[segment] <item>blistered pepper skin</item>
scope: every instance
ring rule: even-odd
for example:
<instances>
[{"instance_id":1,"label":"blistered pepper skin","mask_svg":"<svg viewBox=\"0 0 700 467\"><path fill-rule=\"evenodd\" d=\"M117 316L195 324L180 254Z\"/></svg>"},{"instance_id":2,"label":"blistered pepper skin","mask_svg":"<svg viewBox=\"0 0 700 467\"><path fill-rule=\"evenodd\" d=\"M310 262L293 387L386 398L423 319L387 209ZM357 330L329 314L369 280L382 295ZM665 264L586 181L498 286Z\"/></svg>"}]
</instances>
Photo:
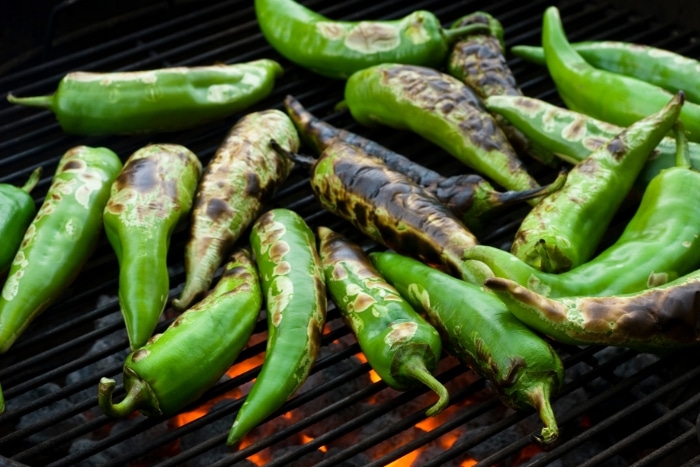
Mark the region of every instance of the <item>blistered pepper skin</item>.
<instances>
[{"instance_id":1,"label":"blistered pepper skin","mask_svg":"<svg viewBox=\"0 0 700 467\"><path fill-rule=\"evenodd\" d=\"M122 167L122 163L116 154L109 149L78 146L67 151L61 158L44 201L25 233L21 244L11 264L0 298L0 353L6 352L29 323L54 302L74 280L92 253L103 231L103 209L109 197L110 188Z\"/></svg>"},{"instance_id":2,"label":"blistered pepper skin","mask_svg":"<svg viewBox=\"0 0 700 467\"><path fill-rule=\"evenodd\" d=\"M7 99L12 103L49 109L53 111L62 129L68 133L84 135L125 134L168 132L190 128L226 117L250 106L266 97L273 89L276 80L283 72L281 65L273 60L264 59L230 65L217 65L187 68L182 67L143 71L102 73L76 72L66 75L60 82L54 95L33 97L16 97L10 94Z\"/></svg>"},{"instance_id":3,"label":"blistered pepper skin","mask_svg":"<svg viewBox=\"0 0 700 467\"><path fill-rule=\"evenodd\" d=\"M329 295L340 310L342 318L353 332L369 364L390 387L399 390L405 390L423 383L437 393L440 399L425 412L431 417L441 412L449 402L449 392L433 375L441 356L442 344L438 332L407 303L399 294L374 268L369 259L358 245L336 232L321 226L318 230L319 242L319 253Z\"/></svg>"},{"instance_id":4,"label":"blistered pepper skin","mask_svg":"<svg viewBox=\"0 0 700 467\"><path fill-rule=\"evenodd\" d=\"M505 404L517 409L536 408L545 426L537 438L542 444L549 444L556 440L559 432L556 419L550 403L550 397L556 393L563 383L563 366L559 357L547 342L517 319L496 296L475 285L450 276L417 261L392 252L376 252L370 254L371 261L382 276L386 278L415 309L424 311L428 321L435 326L442 338L446 350L470 366L493 384Z\"/></svg>"},{"instance_id":5,"label":"blistered pepper skin","mask_svg":"<svg viewBox=\"0 0 700 467\"><path fill-rule=\"evenodd\" d=\"M0 184L0 237L2 241L0 245L0 280L9 268L16 253L20 246L25 232L37 212L35 203L30 193L36 185L42 172L41 166L33 171L28 180L21 188L8 184Z\"/></svg>"},{"instance_id":6,"label":"blistered pepper skin","mask_svg":"<svg viewBox=\"0 0 700 467\"><path fill-rule=\"evenodd\" d=\"M232 254L226 263L221 277L209 295L176 318L165 331L152 337L146 345L130 354L125 361L123 381L127 396L117 404L112 401L112 395L116 382L109 378L102 378L98 387L98 403L104 414L113 417L125 417L138 410L148 416L170 416L181 410L188 404L198 399L204 392L218 381L228 368L232 365L252 333L262 305L262 294L257 270L249 251L241 248Z\"/></svg>"},{"instance_id":7,"label":"blistered pepper skin","mask_svg":"<svg viewBox=\"0 0 700 467\"><path fill-rule=\"evenodd\" d=\"M233 445L278 408L304 383L319 352L327 308L327 298L323 272L317 251L315 236L306 223L299 215L289 209L277 208L266 212L258 218L251 228L250 241L260 275L267 310L268 336L265 358L261 371L238 413L228 434L227 444Z\"/></svg>"},{"instance_id":8,"label":"blistered pepper skin","mask_svg":"<svg viewBox=\"0 0 700 467\"><path fill-rule=\"evenodd\" d=\"M296 151L299 146L299 138L293 124L285 114L278 110L268 110L249 114L240 119L232 128L205 169L198 187L190 222L190 238L185 249L186 282L179 298L173 300L173 306L179 310L185 309L208 290L215 273L241 235L260 214L265 203L287 179L292 167L292 163L271 148L269 141L272 137L287 150Z\"/></svg>"},{"instance_id":9,"label":"blistered pepper skin","mask_svg":"<svg viewBox=\"0 0 700 467\"><path fill-rule=\"evenodd\" d=\"M131 348L135 350L144 345L152 335L168 300L170 286L167 260L170 238L177 225L185 221L190 211L202 166L196 155L184 146L168 144L152 144L139 149L128 158L121 173L112 186L109 200L104 210L105 231L119 261L119 301Z\"/></svg>"},{"instance_id":10,"label":"blistered pepper skin","mask_svg":"<svg viewBox=\"0 0 700 467\"><path fill-rule=\"evenodd\" d=\"M410 130L439 146L466 165L506 189L519 191L537 187L538 183L531 177L493 118L486 110L478 97L463 83L451 76L430 68L387 63L356 72L348 79L345 88L345 102L353 117L360 123L367 126L385 125L397 129Z\"/></svg>"}]
</instances>

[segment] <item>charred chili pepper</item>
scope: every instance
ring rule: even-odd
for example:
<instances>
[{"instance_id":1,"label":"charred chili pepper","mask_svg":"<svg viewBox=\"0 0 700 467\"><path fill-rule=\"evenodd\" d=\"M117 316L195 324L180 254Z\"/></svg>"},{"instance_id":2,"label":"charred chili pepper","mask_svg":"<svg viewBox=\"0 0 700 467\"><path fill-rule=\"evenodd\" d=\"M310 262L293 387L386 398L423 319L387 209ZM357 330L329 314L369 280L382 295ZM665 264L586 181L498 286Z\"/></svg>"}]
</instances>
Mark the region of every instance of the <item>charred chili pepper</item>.
<instances>
[{"instance_id":1,"label":"charred chili pepper","mask_svg":"<svg viewBox=\"0 0 700 467\"><path fill-rule=\"evenodd\" d=\"M571 109L616 125L627 126L661 109L671 99L672 94L662 88L634 78L598 69L587 63L568 42L557 7L548 7L544 14L542 33L542 44L545 51L548 70L564 103ZM689 140L700 143L700 105L688 102L684 105L680 118L688 133Z\"/></svg>"},{"instance_id":2,"label":"charred chili pepper","mask_svg":"<svg viewBox=\"0 0 700 467\"><path fill-rule=\"evenodd\" d=\"M292 164L269 146L271 136L289 151L296 151L299 146L299 139L293 124L287 116L277 109L247 114L234 125L206 167L198 188L191 217L190 236L185 252L186 281L179 299L173 300L172 304L176 309L183 310L208 290L215 272L240 236L261 213L264 203L285 181L291 170Z\"/></svg>"},{"instance_id":3,"label":"charred chili pepper","mask_svg":"<svg viewBox=\"0 0 700 467\"><path fill-rule=\"evenodd\" d=\"M663 49L647 45L618 41L585 41L571 44L576 51L589 63L594 67L614 73L629 76L658 86L670 92L675 93L682 90L690 102L700 103L700 87L697 82L696 76L700 67L700 61ZM510 48L513 55L541 65L546 65L544 50L540 47L520 45Z\"/></svg>"},{"instance_id":4,"label":"charred chili pepper","mask_svg":"<svg viewBox=\"0 0 700 467\"><path fill-rule=\"evenodd\" d=\"M292 96L286 96L285 106L301 137L319 154L336 141L344 142L357 147L370 156L378 158L385 163L388 168L404 175L433 194L452 211L470 228L479 229L485 219L502 208L547 194L559 188L563 181L548 186L520 191L499 192L484 178L476 174L460 175L445 177L373 141L351 132L337 128L319 119L309 112Z\"/></svg>"},{"instance_id":5,"label":"charred chili pepper","mask_svg":"<svg viewBox=\"0 0 700 467\"><path fill-rule=\"evenodd\" d=\"M439 67L447 55L450 46L460 35L471 31L485 29L480 25L474 25L463 28L443 29L437 17L429 11L416 11L400 19L389 21L334 21L292 0L255 0L255 9L257 20L265 39L283 56L295 63L327 77L344 79L358 70L382 63L391 62Z\"/></svg>"},{"instance_id":6,"label":"charred chili pepper","mask_svg":"<svg viewBox=\"0 0 700 467\"><path fill-rule=\"evenodd\" d=\"M21 188L8 184L0 184L0 237L2 241L0 245L0 278L8 270L16 253L19 248L26 230L36 214L36 205L30 194L38 182L42 171L41 166L33 171L25 184Z\"/></svg>"},{"instance_id":7,"label":"charred chili pepper","mask_svg":"<svg viewBox=\"0 0 700 467\"><path fill-rule=\"evenodd\" d=\"M382 124L399 129L410 130L441 147L464 164L509 190L524 190L538 187L537 183L527 172L503 133L475 94L463 83L451 76L425 67L391 64L382 64L356 72L348 79L345 89L345 101L353 117L360 123L367 126Z\"/></svg>"},{"instance_id":8,"label":"charred chili pepper","mask_svg":"<svg viewBox=\"0 0 700 467\"><path fill-rule=\"evenodd\" d=\"M551 152L568 163L575 164L581 161L624 129L622 128L532 97L494 96L486 99L485 104L489 110L502 115L543 149ZM652 152L636 181L637 187L643 189L661 170L675 166L676 148L675 139L666 136ZM689 149L692 166L700 170L700 144L689 142Z\"/></svg>"},{"instance_id":9,"label":"charred chili pepper","mask_svg":"<svg viewBox=\"0 0 700 467\"><path fill-rule=\"evenodd\" d=\"M413 307L424 311L428 321L436 327L442 338L446 350L461 360L492 383L505 404L513 408L521 410L531 407L535 408L544 424L544 428L536 438L540 443L549 444L556 440L559 432L555 416L550 403L550 396L556 393L563 383L563 365L558 356L548 343L518 320L498 298L480 287L452 277L417 261L392 252L370 253L371 261L377 269Z\"/></svg>"},{"instance_id":10,"label":"charred chili pepper","mask_svg":"<svg viewBox=\"0 0 700 467\"><path fill-rule=\"evenodd\" d=\"M249 252L244 249L240 249L231 255L217 284L209 295L179 316L163 333L154 335L146 345L130 354L124 363L123 378L127 396L121 401L114 404L112 397L116 382L109 378L101 378L98 388L98 404L103 413L112 417L125 417L138 409L147 416L172 415L199 398L209 388L214 385L234 362L251 335L261 309L262 297L257 270Z\"/></svg>"},{"instance_id":11,"label":"charred chili pepper","mask_svg":"<svg viewBox=\"0 0 700 467\"><path fill-rule=\"evenodd\" d=\"M353 332L370 365L389 386L397 390L406 390L420 383L425 384L439 396L439 400L425 413L430 417L442 411L449 402L449 394L446 388L432 375L440 359L442 345L438 331L423 319L375 269L360 247L343 236L322 226L318 229L319 241L319 252L329 294L337 306L345 323Z\"/></svg>"},{"instance_id":12,"label":"charred chili pepper","mask_svg":"<svg viewBox=\"0 0 700 467\"><path fill-rule=\"evenodd\" d=\"M578 345L604 345L629 347L640 351L656 353L698 344L700 340L700 307L697 300L700 295L700 271L695 271L666 284L635 293L610 296L578 296L553 299L542 296L512 281L501 278L490 278L484 283L501 298L513 315L531 327L563 343Z\"/></svg>"},{"instance_id":13,"label":"charred chili pepper","mask_svg":"<svg viewBox=\"0 0 700 467\"><path fill-rule=\"evenodd\" d=\"M89 135L104 134L121 134L174 131L193 127L231 115L246 108L263 99L272 91L275 81L283 72L281 66L275 61L264 59L245 63L185 68L181 67L145 71L104 73L76 72L66 75L60 82L54 95L31 97L18 97L8 94L10 103L50 109L54 113L62 129L68 133Z\"/></svg>"},{"instance_id":14,"label":"charred chili pepper","mask_svg":"<svg viewBox=\"0 0 700 467\"><path fill-rule=\"evenodd\" d=\"M542 271L556 273L563 272L582 264L592 257L618 208L631 189L648 156L676 122L684 102L683 92L679 92L662 110L631 125L576 165L569 172L564 186L559 190L543 198L524 218L515 236L511 249L513 254L532 266Z\"/></svg>"},{"instance_id":15,"label":"charred chili pepper","mask_svg":"<svg viewBox=\"0 0 700 467\"><path fill-rule=\"evenodd\" d=\"M447 70L449 74L459 79L467 85L483 100L492 95L510 95L519 96L523 95L511 70L508 65L504 55L504 32L501 23L491 15L485 12L478 11L463 17L453 24L455 28L475 24L482 24L488 27L487 31L476 32L461 36L452 48L447 61ZM556 165L556 160L551 153L537 151L523 134L501 116L496 114L494 118L515 150L520 154L527 154L547 165Z\"/></svg>"},{"instance_id":16,"label":"charred chili pepper","mask_svg":"<svg viewBox=\"0 0 700 467\"><path fill-rule=\"evenodd\" d=\"M48 307L73 281L95 248L103 229L103 210L108 199L110 187L123 166L117 155L108 149L77 146L67 151L61 158L43 203L25 233L21 244L12 262L0 298L0 353L5 353L30 322Z\"/></svg>"},{"instance_id":17,"label":"charred chili pepper","mask_svg":"<svg viewBox=\"0 0 700 467\"><path fill-rule=\"evenodd\" d=\"M175 228L188 217L201 171L201 163L195 154L183 146L167 144L154 144L141 148L130 156L112 187L109 200L104 210L104 223L107 237L115 252L119 263L119 300L131 348L136 350L145 344L151 336L166 305L170 288L167 261L170 238Z\"/></svg>"},{"instance_id":18,"label":"charred chili pepper","mask_svg":"<svg viewBox=\"0 0 700 467\"><path fill-rule=\"evenodd\" d=\"M299 215L287 209L280 208L267 211L253 224L250 240L260 274L267 309L268 337L265 358L262 368L251 390L237 415L228 435L227 444L234 445L247 433L282 405L305 381L318 353L326 317L327 302L324 275L317 252L314 234Z\"/></svg>"},{"instance_id":19,"label":"charred chili pepper","mask_svg":"<svg viewBox=\"0 0 700 467\"><path fill-rule=\"evenodd\" d=\"M310 171L310 181L315 197L326 210L350 222L360 231L375 241L395 250L429 263L446 267L450 273L460 276L467 274L470 280L479 280L479 274L462 269L462 258L464 251L479 243L477 239L452 212L433 195L401 174L388 169L382 162L365 154L360 148L341 142L336 142L327 148L318 159L296 154L286 153L279 147L280 152Z\"/></svg>"},{"instance_id":20,"label":"charred chili pepper","mask_svg":"<svg viewBox=\"0 0 700 467\"><path fill-rule=\"evenodd\" d=\"M575 296L611 296L636 292L669 282L700 267L700 173L690 168L685 147L682 143L679 147L677 166L661 171L647 186L637 210L618 239L593 259L569 271L559 274L544 273L526 264L508 252L488 246L475 246L465 253L465 259L478 261L465 261L465 268L487 265L496 277L509 279L539 294L553 298ZM675 128L677 139L683 140L683 131Z\"/></svg>"}]
</instances>

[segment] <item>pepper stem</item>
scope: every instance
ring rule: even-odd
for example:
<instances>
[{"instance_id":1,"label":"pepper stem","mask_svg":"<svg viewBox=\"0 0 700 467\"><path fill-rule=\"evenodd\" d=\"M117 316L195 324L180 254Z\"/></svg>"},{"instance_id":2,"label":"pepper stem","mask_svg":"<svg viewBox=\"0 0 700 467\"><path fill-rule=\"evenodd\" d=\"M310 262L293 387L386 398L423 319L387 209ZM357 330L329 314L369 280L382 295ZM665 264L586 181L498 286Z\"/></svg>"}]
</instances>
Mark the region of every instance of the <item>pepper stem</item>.
<instances>
[{"instance_id":1,"label":"pepper stem","mask_svg":"<svg viewBox=\"0 0 700 467\"><path fill-rule=\"evenodd\" d=\"M446 41L450 44L458 39L463 36L472 34L489 33L491 28L486 24L480 23L476 23L465 26L447 29L443 29L443 35Z\"/></svg>"},{"instance_id":2,"label":"pepper stem","mask_svg":"<svg viewBox=\"0 0 700 467\"><path fill-rule=\"evenodd\" d=\"M38 167L31 173L29 178L25 184L20 188L27 193L30 193L34 188L37 184L40 178L42 171L42 167Z\"/></svg>"},{"instance_id":3,"label":"pepper stem","mask_svg":"<svg viewBox=\"0 0 700 467\"><path fill-rule=\"evenodd\" d=\"M10 103L28 106L33 107L37 107L49 109L53 108L54 99L54 95L25 97L23 98L16 97L12 94L8 94L7 99Z\"/></svg>"},{"instance_id":4,"label":"pepper stem","mask_svg":"<svg viewBox=\"0 0 700 467\"><path fill-rule=\"evenodd\" d=\"M426 411L426 416L434 416L441 412L449 403L449 392L427 369L423 360L420 356L414 355L404 361L402 371L407 377L414 379L424 384L436 393L439 398L437 402Z\"/></svg>"},{"instance_id":5,"label":"pepper stem","mask_svg":"<svg viewBox=\"0 0 700 467\"><path fill-rule=\"evenodd\" d=\"M315 164L317 160L313 157L291 152L287 150L282 147L274 139L270 139L270 144L274 150L285 157L307 169L311 168Z\"/></svg>"},{"instance_id":6,"label":"pepper stem","mask_svg":"<svg viewBox=\"0 0 700 467\"><path fill-rule=\"evenodd\" d=\"M673 130L676 141L676 158L675 162L677 167L692 169L688 140L684 130L684 126L679 119L673 126Z\"/></svg>"},{"instance_id":7,"label":"pepper stem","mask_svg":"<svg viewBox=\"0 0 700 467\"><path fill-rule=\"evenodd\" d=\"M108 416L116 418L122 418L128 416L136 410L143 406L149 405L148 402L152 400L150 388L147 383L139 379L134 379L132 384L124 399L115 405L112 400L112 395L116 384L115 380L104 377L100 381L98 387L98 404L103 413Z\"/></svg>"},{"instance_id":8,"label":"pepper stem","mask_svg":"<svg viewBox=\"0 0 700 467\"><path fill-rule=\"evenodd\" d=\"M542 445L547 445L553 443L558 438L559 432L557 421L550 403L550 385L548 381L544 381L536 384L528 391L527 396L529 402L537 411L544 425L539 435L535 435L535 439Z\"/></svg>"}]
</instances>

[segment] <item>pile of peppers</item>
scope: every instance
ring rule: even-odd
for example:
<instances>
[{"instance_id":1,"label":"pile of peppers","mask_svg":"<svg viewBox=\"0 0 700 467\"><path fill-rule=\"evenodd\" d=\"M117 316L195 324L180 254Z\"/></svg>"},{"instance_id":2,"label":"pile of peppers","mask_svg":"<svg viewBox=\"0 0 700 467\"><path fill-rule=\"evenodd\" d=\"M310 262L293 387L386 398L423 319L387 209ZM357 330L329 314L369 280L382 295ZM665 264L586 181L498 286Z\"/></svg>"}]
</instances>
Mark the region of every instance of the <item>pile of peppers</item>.
<instances>
[{"instance_id":1,"label":"pile of peppers","mask_svg":"<svg viewBox=\"0 0 700 467\"><path fill-rule=\"evenodd\" d=\"M178 144L152 144L127 156L105 148L73 147L62 157L39 209L31 194L42 174L38 167L23 186L0 185L0 352L7 352L31 321L46 313L79 273L103 234L118 257L119 299L131 351L123 368L124 399L112 401L117 381L103 377L96 392L100 409L111 417L127 417L137 410L148 416L171 416L197 400L236 362L263 310L268 324L268 344L262 371L233 421L227 444L236 445L302 386L318 356L329 300L335 303L373 368L395 390L427 385L437 398L425 414L433 416L449 405L449 391L433 376L443 348L489 380L505 405L538 412L544 427L533 437L545 446L555 442L560 431L550 402L564 382L563 365L554 349L555 344L625 346L650 353L696 345L700 339L700 159L700 102L694 60L636 44L601 42L568 43L557 8L545 9L541 47L513 47L514 54L547 66L567 109L524 96L507 64L502 25L486 12L472 12L445 29L433 13L420 10L395 21L334 21L291 0L255 0L255 10L263 36L286 59L329 78L345 80L344 106L360 124L412 131L462 162L465 174L446 177L360 135L333 126L310 113L292 95L268 110L250 112L246 109L266 98L283 75L283 66L270 58L238 64L142 71L68 74L52 96L7 98L14 104L50 108L67 134L170 133L236 115L213 159L204 167L197 154ZM320 205L390 251L367 253L355 242L323 225L315 232L297 212L271 206L271 196L284 185L294 166L308 170L310 187ZM490 219L518 202L531 208L513 239L511 251L480 244L480 234ZM179 297L169 296L170 238L179 227L188 229L185 285ZM623 201L637 193L638 209L619 238L604 250L598 246ZM161 333L155 331L168 304L181 315ZM532 163L551 169L544 184L527 171ZM0 411L6 409L0 390Z\"/></svg>"}]
</instances>

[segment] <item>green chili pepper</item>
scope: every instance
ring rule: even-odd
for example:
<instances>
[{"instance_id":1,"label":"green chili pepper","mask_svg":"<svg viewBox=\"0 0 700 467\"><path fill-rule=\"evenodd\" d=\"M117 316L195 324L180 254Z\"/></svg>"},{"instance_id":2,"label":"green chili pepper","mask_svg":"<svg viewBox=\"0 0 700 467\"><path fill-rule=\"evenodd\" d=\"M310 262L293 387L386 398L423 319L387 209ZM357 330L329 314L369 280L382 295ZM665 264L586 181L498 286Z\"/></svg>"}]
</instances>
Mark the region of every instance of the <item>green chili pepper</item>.
<instances>
[{"instance_id":1,"label":"green chili pepper","mask_svg":"<svg viewBox=\"0 0 700 467\"><path fill-rule=\"evenodd\" d=\"M282 75L282 67L275 61L265 59L245 63L187 68L183 67L144 71L102 73L76 72L66 75L60 82L57 90L53 95L21 98L8 94L8 100L12 103L49 109L54 112L62 129L68 133L92 135L101 134L120 134L173 131L194 127L207 122L218 120L242 110L265 98L273 89L275 79Z\"/></svg>"},{"instance_id":2,"label":"green chili pepper","mask_svg":"<svg viewBox=\"0 0 700 467\"><path fill-rule=\"evenodd\" d=\"M676 122L684 102L683 92L679 92L662 110L633 124L614 137L579 163L569 172L564 186L559 190L543 198L524 218L515 236L511 249L513 254L532 266L543 271L556 273L566 271L589 260L593 255L615 214L632 187L648 156Z\"/></svg>"},{"instance_id":3,"label":"green chili pepper","mask_svg":"<svg viewBox=\"0 0 700 467\"><path fill-rule=\"evenodd\" d=\"M28 324L55 300L75 278L95 248L102 231L102 212L109 196L109 188L123 166L116 154L105 148L94 148L79 146L68 150L61 158L44 201L37 214L27 229L19 249L14 258L0 297L0 353L6 352Z\"/></svg>"},{"instance_id":4,"label":"green chili pepper","mask_svg":"<svg viewBox=\"0 0 700 467\"><path fill-rule=\"evenodd\" d=\"M356 72L348 79L345 89L345 101L352 115L359 123L369 126L382 124L399 129L411 130L442 148L469 167L509 190L524 190L538 187L537 183L528 173L493 118L485 109L477 96L463 83L449 75L424 67L390 64L382 64Z\"/></svg>"},{"instance_id":5,"label":"green chili pepper","mask_svg":"<svg viewBox=\"0 0 700 467\"><path fill-rule=\"evenodd\" d=\"M617 240L593 259L569 271L559 274L544 273L526 264L508 252L488 246L475 246L465 253L465 269L474 266L482 270L485 263L495 276L509 279L542 295L554 298L573 296L609 296L636 292L666 283L692 271L700 266L700 173L690 168L687 150L684 144L679 144L677 166L662 171L647 186L638 209ZM683 131L675 127L676 137L681 141L685 140Z\"/></svg>"},{"instance_id":6,"label":"green chili pepper","mask_svg":"<svg viewBox=\"0 0 700 467\"><path fill-rule=\"evenodd\" d=\"M373 141L343 129L339 129L319 119L309 112L292 96L286 96L285 107L303 140L319 154L338 140L357 147L369 156L376 157L386 164L387 168L402 174L434 195L463 221L469 228L480 229L487 219L505 207L541 196L560 188L563 183L563 178L551 185L520 191L499 192L486 180L477 174L459 175L446 177L380 145Z\"/></svg>"},{"instance_id":7,"label":"green chili pepper","mask_svg":"<svg viewBox=\"0 0 700 467\"><path fill-rule=\"evenodd\" d=\"M453 24L455 28L462 27L472 24L485 24L489 30L461 36L452 48L447 61L447 72L467 85L483 100L492 95L506 95L523 96L522 92L518 86L515 78L504 56L505 45L503 28L500 22L491 15L485 12L477 11L462 18ZM515 150L520 154L527 154L545 164L552 166L557 165L558 160L549 152L541 152L531 145L526 136L518 130L505 119L496 113L494 118Z\"/></svg>"},{"instance_id":8,"label":"green chili pepper","mask_svg":"<svg viewBox=\"0 0 700 467\"><path fill-rule=\"evenodd\" d=\"M326 317L327 302L324 275L317 252L315 237L303 219L293 211L280 208L268 211L259 218L252 227L250 240L260 274L267 309L268 337L265 359L261 370L251 390L237 415L228 435L227 444L232 445L281 406L305 381L320 349L322 333Z\"/></svg>"},{"instance_id":9,"label":"green chili pepper","mask_svg":"<svg viewBox=\"0 0 700 467\"><path fill-rule=\"evenodd\" d=\"M542 149L553 153L568 163L575 164L581 161L623 130L622 128L532 97L498 96L491 96L484 101L489 110L502 115ZM661 170L675 166L676 142L672 137L665 137L652 152L636 181L636 187L642 190ZM691 162L694 168L700 169L700 144L691 142L689 146Z\"/></svg>"},{"instance_id":10,"label":"green chili pepper","mask_svg":"<svg viewBox=\"0 0 700 467\"><path fill-rule=\"evenodd\" d=\"M288 150L297 151L299 146L299 139L293 124L287 116L278 110L268 110L247 115L236 123L217 150L213 158L206 167L198 188L191 219L190 236L185 252L186 281L179 299L175 299L172 303L175 308L181 310L186 308L208 290L215 272L240 236L261 213L264 202L284 183L293 166L288 159L280 156L269 145L270 138L274 138Z\"/></svg>"},{"instance_id":11,"label":"green chili pepper","mask_svg":"<svg viewBox=\"0 0 700 467\"><path fill-rule=\"evenodd\" d=\"M698 297L700 293L700 269L666 284L635 293L609 296L579 296L554 299L545 297L504 278L490 278L484 283L500 297L514 316L533 328L563 343L578 345L599 345L622 346L645 352L663 352L700 343Z\"/></svg>"},{"instance_id":12,"label":"green chili pepper","mask_svg":"<svg viewBox=\"0 0 700 467\"><path fill-rule=\"evenodd\" d=\"M666 50L651 46L619 41L585 41L571 44L576 51L589 63L594 67L614 73L629 76L658 86L670 92L675 93L682 90L690 102L700 103L700 87L697 82L697 74L700 69L700 61ZM541 65L546 65L544 50L540 47L520 45L510 48L513 55Z\"/></svg>"},{"instance_id":13,"label":"green chili pepper","mask_svg":"<svg viewBox=\"0 0 700 467\"><path fill-rule=\"evenodd\" d=\"M244 249L240 249L231 255L217 284L209 295L178 317L163 333L153 336L146 345L130 354L125 361L123 375L126 396L120 403L113 403L112 396L116 382L109 378L101 378L98 389L98 404L103 413L112 417L125 417L138 409L147 416L172 415L199 398L209 388L214 385L234 362L251 335L261 309L262 299L258 274L249 252Z\"/></svg>"},{"instance_id":14,"label":"green chili pepper","mask_svg":"<svg viewBox=\"0 0 700 467\"><path fill-rule=\"evenodd\" d=\"M662 88L634 78L598 69L589 64L576 52L568 41L556 7L548 7L544 14L542 33L542 44L545 51L548 70L564 103L571 109L616 125L627 126L661 109L671 99L672 94ZM692 103L685 103L680 118L687 130L689 140L700 143L700 105Z\"/></svg>"},{"instance_id":15,"label":"green chili pepper","mask_svg":"<svg viewBox=\"0 0 700 467\"><path fill-rule=\"evenodd\" d=\"M430 417L442 411L449 404L449 394L446 388L432 375L440 359L442 344L438 332L409 305L390 284L386 282L374 268L360 247L343 236L322 226L318 229L319 243L319 252L329 294L339 309L344 322L353 332L370 365L389 386L397 390L405 390L422 383L437 393L440 399L425 413Z\"/></svg>"},{"instance_id":16,"label":"green chili pepper","mask_svg":"<svg viewBox=\"0 0 700 467\"><path fill-rule=\"evenodd\" d=\"M297 163L311 170L310 183L315 196L325 209L347 220L368 237L390 248L432 264L441 265L456 275L468 274L469 280L479 280L479 276L462 268L462 258L464 251L479 243L477 239L452 212L433 195L401 174L390 170L378 160L368 156L360 148L341 142L336 142L326 149L318 159L286 153L281 148L277 149Z\"/></svg>"},{"instance_id":17,"label":"green chili pepper","mask_svg":"<svg viewBox=\"0 0 700 467\"><path fill-rule=\"evenodd\" d=\"M449 276L417 261L392 252L370 253L371 260L377 269L399 292L413 306L424 311L429 322L436 327L442 338L446 349L492 383L504 402L515 409L535 408L545 426L537 438L543 444L551 443L557 438L559 430L550 402L550 396L557 392L563 383L563 365L558 356L548 343L519 321L497 297L480 287Z\"/></svg>"},{"instance_id":18,"label":"green chili pepper","mask_svg":"<svg viewBox=\"0 0 700 467\"><path fill-rule=\"evenodd\" d=\"M170 238L176 226L186 219L189 213L202 166L196 155L183 146L166 144L154 144L141 148L130 156L112 187L109 200L104 210L104 223L107 237L115 252L119 263L119 300L126 327L131 349L136 350L145 344L151 336L168 299L169 289L169 277L167 261Z\"/></svg>"},{"instance_id":19,"label":"green chili pepper","mask_svg":"<svg viewBox=\"0 0 700 467\"><path fill-rule=\"evenodd\" d=\"M401 19L389 21L333 21L292 0L255 0L255 11L259 26L266 40L283 56L295 63L327 77L344 79L358 70L382 63L391 62L439 67L447 55L449 47L460 35L471 31L484 29L483 25L474 25L463 28L443 29L437 17L429 11L416 11Z\"/></svg>"},{"instance_id":20,"label":"green chili pepper","mask_svg":"<svg viewBox=\"0 0 700 467\"><path fill-rule=\"evenodd\" d=\"M36 205L30 194L38 182L42 171L41 166L33 171L25 184L19 188L9 184L0 184L0 237L2 241L0 245L0 278L8 270L16 253L19 248L26 230L36 214Z\"/></svg>"}]
</instances>

